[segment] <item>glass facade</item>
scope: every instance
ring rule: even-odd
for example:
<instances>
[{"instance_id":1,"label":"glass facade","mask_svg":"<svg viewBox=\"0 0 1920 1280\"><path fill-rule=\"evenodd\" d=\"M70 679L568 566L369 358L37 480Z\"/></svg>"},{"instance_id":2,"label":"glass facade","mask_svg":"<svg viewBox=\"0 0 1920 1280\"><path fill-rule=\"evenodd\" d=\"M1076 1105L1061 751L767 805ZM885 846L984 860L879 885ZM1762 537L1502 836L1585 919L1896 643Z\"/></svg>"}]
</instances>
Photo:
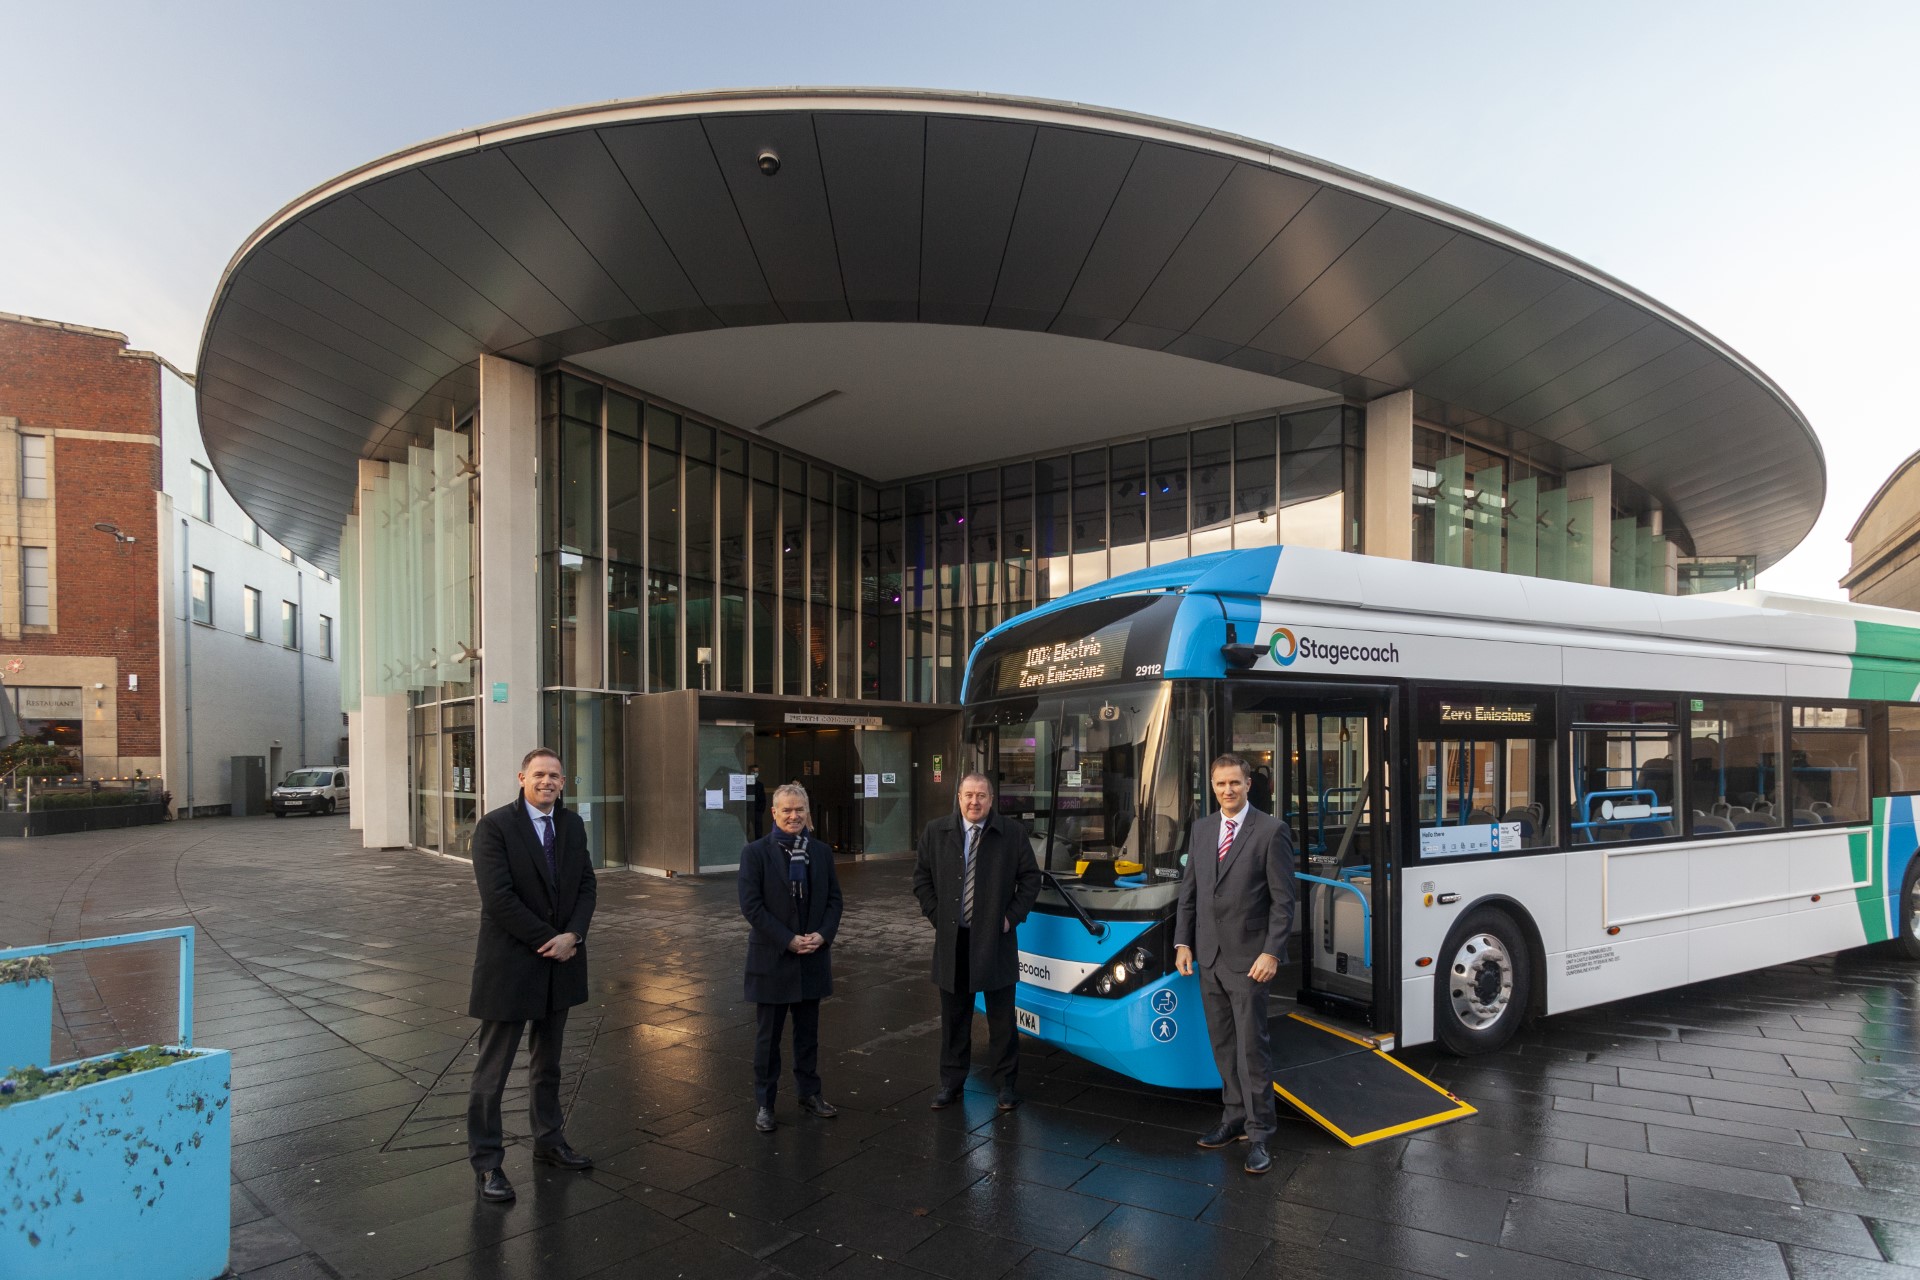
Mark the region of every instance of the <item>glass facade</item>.
<instances>
[{"instance_id":1,"label":"glass facade","mask_svg":"<svg viewBox=\"0 0 1920 1280\"><path fill-rule=\"evenodd\" d=\"M1597 510L1595 498L1573 496L1562 476L1516 456L1498 453L1440 429L1415 425L1413 445L1413 558L1418 561L1584 583L1597 581L1596 566L1605 565L1611 587L1660 593L1670 593L1668 543L1649 518L1620 508Z\"/></svg>"}]
</instances>

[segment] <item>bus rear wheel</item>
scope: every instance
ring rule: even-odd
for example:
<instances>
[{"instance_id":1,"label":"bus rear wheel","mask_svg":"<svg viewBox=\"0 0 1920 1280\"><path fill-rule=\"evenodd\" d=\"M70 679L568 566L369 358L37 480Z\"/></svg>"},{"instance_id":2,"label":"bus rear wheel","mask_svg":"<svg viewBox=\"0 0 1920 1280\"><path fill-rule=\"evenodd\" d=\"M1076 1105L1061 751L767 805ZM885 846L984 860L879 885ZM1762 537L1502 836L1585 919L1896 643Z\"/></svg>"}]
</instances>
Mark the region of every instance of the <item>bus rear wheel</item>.
<instances>
[{"instance_id":1,"label":"bus rear wheel","mask_svg":"<svg viewBox=\"0 0 1920 1280\"><path fill-rule=\"evenodd\" d=\"M1530 1008L1532 964L1524 933L1509 914L1491 906L1473 909L1450 933L1441 957L1445 966L1437 976L1435 999L1435 1037L1450 1051L1463 1056L1492 1052L1504 1046L1515 1033Z\"/></svg>"},{"instance_id":2,"label":"bus rear wheel","mask_svg":"<svg viewBox=\"0 0 1920 1280\"><path fill-rule=\"evenodd\" d=\"M1909 960L1920 961L1920 857L1915 857L1907 872L1903 891L1896 905L1897 927L1897 946Z\"/></svg>"}]
</instances>

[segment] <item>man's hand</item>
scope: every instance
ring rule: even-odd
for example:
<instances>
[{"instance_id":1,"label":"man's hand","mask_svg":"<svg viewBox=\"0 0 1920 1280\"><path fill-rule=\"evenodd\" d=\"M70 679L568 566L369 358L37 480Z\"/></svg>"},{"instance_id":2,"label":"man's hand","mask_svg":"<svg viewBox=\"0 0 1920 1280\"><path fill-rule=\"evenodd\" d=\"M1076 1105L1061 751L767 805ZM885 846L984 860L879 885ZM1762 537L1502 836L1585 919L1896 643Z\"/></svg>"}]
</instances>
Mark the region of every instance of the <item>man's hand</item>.
<instances>
[{"instance_id":1,"label":"man's hand","mask_svg":"<svg viewBox=\"0 0 1920 1280\"><path fill-rule=\"evenodd\" d=\"M1178 973L1184 976L1192 976L1194 969L1192 950L1186 945L1177 945L1175 951L1175 967Z\"/></svg>"},{"instance_id":2,"label":"man's hand","mask_svg":"<svg viewBox=\"0 0 1920 1280\"><path fill-rule=\"evenodd\" d=\"M1003 919L1002 932L1005 933L1011 930L1012 927L1009 918L1003 915Z\"/></svg>"},{"instance_id":3,"label":"man's hand","mask_svg":"<svg viewBox=\"0 0 1920 1280\"><path fill-rule=\"evenodd\" d=\"M802 955L812 953L824 945L824 938L819 932L803 934L796 934L789 942L788 949L796 954Z\"/></svg>"},{"instance_id":4,"label":"man's hand","mask_svg":"<svg viewBox=\"0 0 1920 1280\"><path fill-rule=\"evenodd\" d=\"M1257 957L1248 974L1249 978L1255 982L1263 983L1271 980L1277 973L1279 962L1276 957L1264 953Z\"/></svg>"},{"instance_id":5,"label":"man's hand","mask_svg":"<svg viewBox=\"0 0 1920 1280\"><path fill-rule=\"evenodd\" d=\"M573 957L582 939L571 933L561 933L552 938L538 949L538 954L546 958L565 963Z\"/></svg>"}]
</instances>

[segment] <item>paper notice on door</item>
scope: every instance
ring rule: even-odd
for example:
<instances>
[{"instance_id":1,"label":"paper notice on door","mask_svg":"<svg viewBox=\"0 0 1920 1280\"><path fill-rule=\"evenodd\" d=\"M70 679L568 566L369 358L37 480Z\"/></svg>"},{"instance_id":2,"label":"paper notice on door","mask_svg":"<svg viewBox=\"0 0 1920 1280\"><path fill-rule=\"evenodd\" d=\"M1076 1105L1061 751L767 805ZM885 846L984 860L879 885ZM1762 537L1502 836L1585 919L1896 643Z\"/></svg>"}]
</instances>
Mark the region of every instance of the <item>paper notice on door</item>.
<instances>
[{"instance_id":1,"label":"paper notice on door","mask_svg":"<svg viewBox=\"0 0 1920 1280\"><path fill-rule=\"evenodd\" d=\"M743 801L748 799L748 792L749 774L729 774L728 783L728 800L733 801Z\"/></svg>"},{"instance_id":2,"label":"paper notice on door","mask_svg":"<svg viewBox=\"0 0 1920 1280\"><path fill-rule=\"evenodd\" d=\"M706 789L705 794L706 803L705 807L710 810L719 810L723 808L726 793L721 789Z\"/></svg>"},{"instance_id":3,"label":"paper notice on door","mask_svg":"<svg viewBox=\"0 0 1920 1280\"><path fill-rule=\"evenodd\" d=\"M896 784L896 775L891 772L887 772L880 775L880 779L882 784L891 786Z\"/></svg>"},{"instance_id":4,"label":"paper notice on door","mask_svg":"<svg viewBox=\"0 0 1920 1280\"><path fill-rule=\"evenodd\" d=\"M864 776L864 790L865 798L877 798L879 793L880 775L875 773L869 773Z\"/></svg>"},{"instance_id":5,"label":"paper notice on door","mask_svg":"<svg viewBox=\"0 0 1920 1280\"><path fill-rule=\"evenodd\" d=\"M593 803L589 801L582 801L577 803L576 810L583 822L590 822L592 819Z\"/></svg>"}]
</instances>

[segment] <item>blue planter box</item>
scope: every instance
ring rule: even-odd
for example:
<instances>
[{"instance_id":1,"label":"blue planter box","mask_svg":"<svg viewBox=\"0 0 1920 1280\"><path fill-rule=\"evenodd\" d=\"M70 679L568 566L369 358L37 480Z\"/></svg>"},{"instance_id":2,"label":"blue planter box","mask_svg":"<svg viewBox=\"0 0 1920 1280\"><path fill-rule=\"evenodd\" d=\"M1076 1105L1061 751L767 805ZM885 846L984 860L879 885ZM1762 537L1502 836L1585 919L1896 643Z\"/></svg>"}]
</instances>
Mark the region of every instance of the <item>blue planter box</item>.
<instances>
[{"instance_id":1,"label":"blue planter box","mask_svg":"<svg viewBox=\"0 0 1920 1280\"><path fill-rule=\"evenodd\" d=\"M230 1219L230 1054L223 1050L196 1050L190 1060L0 1108L0 1259L0 1277L138 1277L142 1280L212 1280L227 1271Z\"/></svg>"},{"instance_id":2,"label":"blue planter box","mask_svg":"<svg viewBox=\"0 0 1920 1280\"><path fill-rule=\"evenodd\" d=\"M52 982L47 978L16 982L0 982L0 1076L10 1069L29 1066L46 1067L51 1061Z\"/></svg>"}]
</instances>

